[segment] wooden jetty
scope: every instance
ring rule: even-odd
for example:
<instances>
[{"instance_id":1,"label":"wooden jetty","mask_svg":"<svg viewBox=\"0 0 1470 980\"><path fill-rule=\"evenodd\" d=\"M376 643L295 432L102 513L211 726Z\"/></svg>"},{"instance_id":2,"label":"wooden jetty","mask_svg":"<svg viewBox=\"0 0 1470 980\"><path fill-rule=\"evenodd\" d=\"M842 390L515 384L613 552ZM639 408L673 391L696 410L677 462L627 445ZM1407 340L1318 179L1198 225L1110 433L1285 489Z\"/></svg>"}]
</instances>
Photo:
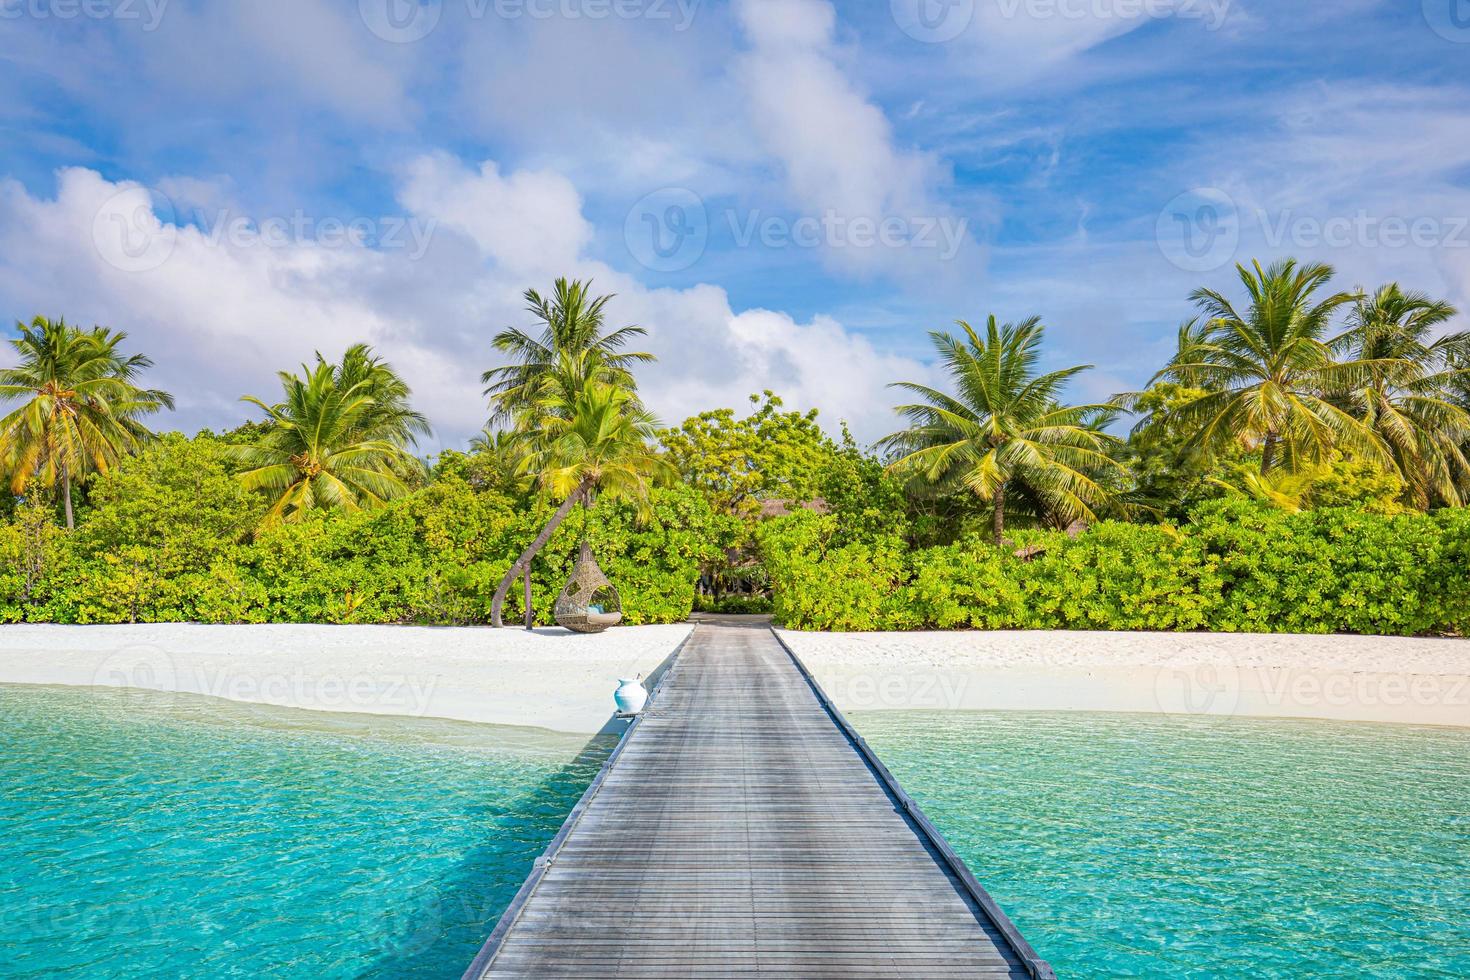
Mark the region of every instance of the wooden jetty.
<instances>
[{"instance_id":1,"label":"wooden jetty","mask_svg":"<svg viewBox=\"0 0 1470 980\"><path fill-rule=\"evenodd\" d=\"M698 625L659 685L646 712L634 722L534 869L468 971L465 978L884 978L1033 977L1054 976L770 628Z\"/></svg>"}]
</instances>

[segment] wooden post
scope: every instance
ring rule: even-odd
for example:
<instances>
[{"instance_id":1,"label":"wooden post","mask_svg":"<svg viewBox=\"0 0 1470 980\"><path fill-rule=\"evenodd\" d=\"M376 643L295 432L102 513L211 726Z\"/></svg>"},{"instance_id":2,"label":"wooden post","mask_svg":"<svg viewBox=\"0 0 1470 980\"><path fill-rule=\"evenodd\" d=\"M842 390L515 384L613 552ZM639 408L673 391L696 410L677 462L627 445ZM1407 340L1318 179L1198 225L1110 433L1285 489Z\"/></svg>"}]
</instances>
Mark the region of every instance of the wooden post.
<instances>
[{"instance_id":1,"label":"wooden post","mask_svg":"<svg viewBox=\"0 0 1470 980\"><path fill-rule=\"evenodd\" d=\"M525 628L528 632L533 629L534 619L533 615L532 600L531 565L528 561L524 576L525 618Z\"/></svg>"}]
</instances>

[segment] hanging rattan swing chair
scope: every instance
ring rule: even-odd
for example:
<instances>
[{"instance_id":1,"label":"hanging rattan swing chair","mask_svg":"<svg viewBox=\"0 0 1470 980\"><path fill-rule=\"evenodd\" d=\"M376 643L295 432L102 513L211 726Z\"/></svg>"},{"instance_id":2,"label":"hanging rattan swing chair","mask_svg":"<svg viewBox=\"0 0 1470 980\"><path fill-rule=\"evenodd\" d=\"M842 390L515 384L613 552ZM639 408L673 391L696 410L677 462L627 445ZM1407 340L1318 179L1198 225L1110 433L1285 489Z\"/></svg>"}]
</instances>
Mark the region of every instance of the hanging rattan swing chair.
<instances>
[{"instance_id":1,"label":"hanging rattan swing chair","mask_svg":"<svg viewBox=\"0 0 1470 980\"><path fill-rule=\"evenodd\" d=\"M580 552L569 579L554 605L554 616L557 623L563 627L579 633L596 634L619 624L623 617L619 593L607 578L595 559L588 543L584 539L580 546Z\"/></svg>"}]
</instances>

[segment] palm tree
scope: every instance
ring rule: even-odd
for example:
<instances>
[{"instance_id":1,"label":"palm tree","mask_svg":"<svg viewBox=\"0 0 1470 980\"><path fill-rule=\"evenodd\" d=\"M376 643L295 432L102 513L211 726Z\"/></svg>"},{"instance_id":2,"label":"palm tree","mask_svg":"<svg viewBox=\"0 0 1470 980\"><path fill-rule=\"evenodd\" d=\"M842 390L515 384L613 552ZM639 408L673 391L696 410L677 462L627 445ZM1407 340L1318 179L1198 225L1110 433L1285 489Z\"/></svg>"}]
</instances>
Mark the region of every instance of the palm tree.
<instances>
[{"instance_id":1,"label":"palm tree","mask_svg":"<svg viewBox=\"0 0 1470 980\"><path fill-rule=\"evenodd\" d=\"M87 330L37 316L30 325L16 324L20 336L11 342L21 362L15 367L0 371L0 399L25 401L0 420L0 447L13 492L20 493L30 481L51 487L61 484L67 529L74 529L73 480L88 470L105 472L153 436L140 419L175 404L168 392L138 387L136 380L153 362L144 355L124 356L119 350L128 335L97 326Z\"/></svg>"},{"instance_id":2,"label":"palm tree","mask_svg":"<svg viewBox=\"0 0 1470 980\"><path fill-rule=\"evenodd\" d=\"M335 366L337 387L345 391L361 385L362 390L373 402L363 429L372 438L386 439L404 447L416 445L419 437L430 435L432 430L426 417L410 407L411 389L389 363L377 356L370 344L360 343L347 348L340 365ZM318 364L325 362L317 353Z\"/></svg>"},{"instance_id":3,"label":"palm tree","mask_svg":"<svg viewBox=\"0 0 1470 980\"><path fill-rule=\"evenodd\" d=\"M653 448L660 424L627 389L595 381L566 403L554 394L541 404L543 429L534 439L526 441L521 471L535 473L547 494L563 500L548 523L505 574L492 600L491 624L501 627L503 603L516 578L526 577L525 627L531 628L530 569L532 561L579 503L588 508L600 496L627 499L646 504L650 483L673 476L673 466Z\"/></svg>"},{"instance_id":4,"label":"palm tree","mask_svg":"<svg viewBox=\"0 0 1470 980\"><path fill-rule=\"evenodd\" d=\"M879 444L900 454L890 468L917 474L931 483L958 485L984 498L993 508L993 540L1003 544L1007 493L1024 488L1051 513L1067 521L1096 518L1093 510L1110 496L1093 474L1123 469L1107 452L1119 441L1095 427L1097 420L1112 413L1109 405L1063 406L1058 399L1067 382L1091 366L1078 366L1040 375L1037 367L1045 330L1037 317L1001 327L992 315L983 336L967 323L959 320L964 337L936 331L929 334L957 392L952 395L921 384L904 382L893 385L922 397L922 402L896 408L909 427L884 439Z\"/></svg>"},{"instance_id":5,"label":"palm tree","mask_svg":"<svg viewBox=\"0 0 1470 980\"><path fill-rule=\"evenodd\" d=\"M647 333L641 326L624 326L604 335L605 309L613 296L591 297L591 283L558 277L549 300L533 289L526 291L527 310L544 326L538 338L518 328L506 328L493 339L494 348L511 359L511 364L484 372L485 393L491 400L494 421L505 421L529 410L544 399L543 381L546 375L562 371L566 377L575 377L577 373L632 391L636 388L631 371L634 364L652 362L655 358L649 353L623 351L630 341Z\"/></svg>"},{"instance_id":6,"label":"palm tree","mask_svg":"<svg viewBox=\"0 0 1470 980\"><path fill-rule=\"evenodd\" d=\"M525 440L524 436L503 428L486 425L480 434L472 438L469 447L470 456L482 481L500 490L516 495L523 494L531 488L531 480L522 467L525 455Z\"/></svg>"},{"instance_id":7,"label":"palm tree","mask_svg":"<svg viewBox=\"0 0 1470 980\"><path fill-rule=\"evenodd\" d=\"M358 510L379 505L409 492L404 475L422 466L404 447L404 419L388 412L371 396L376 386L386 385L386 379L366 377L345 386L343 368L320 359L314 368L302 367L304 377L282 371L283 400L273 406L251 395L241 399L262 408L268 416L268 426L257 444L229 447L236 460L250 467L238 476L247 488L266 490L275 498L257 530L285 522L297 522L316 509ZM409 390L401 388L405 401Z\"/></svg>"},{"instance_id":8,"label":"palm tree","mask_svg":"<svg viewBox=\"0 0 1470 980\"><path fill-rule=\"evenodd\" d=\"M1236 268L1251 301L1243 316L1224 295L1207 288L1192 295L1204 320L1181 334L1181 350L1153 380L1173 380L1208 393L1176 410L1178 418L1192 433L1184 449L1220 450L1236 441L1262 447L1261 475L1268 475L1280 457L1289 471L1323 462L1334 449L1349 450L1388 464L1386 447L1372 429L1333 403L1328 394L1353 388L1364 379L1369 365L1362 361L1337 362L1325 335L1335 310L1356 300L1355 294L1337 293L1318 300L1317 293L1334 275L1331 266L1316 264L1300 267L1288 258L1263 270L1259 262Z\"/></svg>"},{"instance_id":9,"label":"palm tree","mask_svg":"<svg viewBox=\"0 0 1470 980\"><path fill-rule=\"evenodd\" d=\"M1367 364L1365 382L1346 393L1345 404L1387 445L1417 507L1426 509L1437 500L1456 507L1466 502L1470 471L1463 444L1470 435L1470 411L1454 402L1454 382L1466 374L1454 365L1470 356L1470 333L1454 333L1435 338L1430 335L1458 314L1452 305L1417 293L1405 293L1395 282L1358 301L1349 319L1349 329L1332 342L1333 349L1351 361Z\"/></svg>"}]
</instances>

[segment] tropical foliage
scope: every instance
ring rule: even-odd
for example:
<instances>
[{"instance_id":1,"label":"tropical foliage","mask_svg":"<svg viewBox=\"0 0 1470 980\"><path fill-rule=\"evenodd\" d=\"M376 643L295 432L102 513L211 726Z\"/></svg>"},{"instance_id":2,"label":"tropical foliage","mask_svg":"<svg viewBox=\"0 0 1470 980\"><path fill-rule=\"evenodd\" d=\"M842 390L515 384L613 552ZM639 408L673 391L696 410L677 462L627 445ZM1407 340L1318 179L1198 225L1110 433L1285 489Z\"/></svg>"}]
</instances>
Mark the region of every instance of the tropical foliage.
<instances>
[{"instance_id":1,"label":"tropical foliage","mask_svg":"<svg viewBox=\"0 0 1470 980\"><path fill-rule=\"evenodd\" d=\"M1030 500L1040 514L1064 526L1078 520L1094 521L1094 509L1109 499L1103 475L1123 468L1109 453L1118 440L1101 429L1114 410L1106 405L1066 406L1059 401L1067 382L1089 368L1078 366L1043 374L1037 370L1045 331L1038 318L1001 326L991 315L983 336L962 320L963 337L935 331L930 336L955 392L950 394L922 384L900 381L896 386L922 400L896 409L910 425L879 443L899 455L892 467L934 484L964 488L991 504L993 543L1002 543L1008 497L1018 492Z\"/></svg>"},{"instance_id":2,"label":"tropical foliage","mask_svg":"<svg viewBox=\"0 0 1470 980\"><path fill-rule=\"evenodd\" d=\"M774 612L788 627L833 629L1117 629L1463 634L1470 625L1470 347L1449 305L1390 283L1371 293L1334 290L1330 268L1286 261L1237 269L1243 298L1201 288L1170 360L1146 389L1093 405L1068 397L1086 366L1056 368L1039 318L931 334L942 383L901 382L900 426L871 452L767 390L743 412L717 407L663 430L641 401L633 371L651 357L631 350L640 327L607 328L613 300L574 280L526 296L533 327L504 329L489 344L503 362L485 374L488 425L463 451L443 450L430 467L413 454L429 429L401 375L364 344L282 374L278 399L247 398L264 416L227 433L153 436L142 423L172 399L142 385L148 358L124 352L124 334L41 319L17 328L15 367L0 373L0 392L13 403L0 426L0 451L13 492L0 507L0 620L399 623L546 623L581 541L588 541L620 591L628 623L680 621L693 609Z\"/></svg>"},{"instance_id":3,"label":"tropical foliage","mask_svg":"<svg viewBox=\"0 0 1470 980\"><path fill-rule=\"evenodd\" d=\"M1350 327L1332 345L1350 362L1367 365L1361 384L1347 388L1344 406L1377 435L1392 455L1394 465L1405 480L1413 505L1423 508L1435 503L1463 505L1470 487L1470 463L1465 456L1465 443L1470 437L1470 412L1454 401L1453 383L1470 353L1470 333L1439 333L1456 314L1454 307L1418 293L1404 293L1397 283L1385 286L1370 298L1359 298L1350 320Z\"/></svg>"},{"instance_id":4,"label":"tropical foliage","mask_svg":"<svg viewBox=\"0 0 1470 980\"><path fill-rule=\"evenodd\" d=\"M22 494L29 484L61 488L66 526L74 528L73 485L88 472L106 473L124 456L139 449L151 436L140 420L164 408L173 408L172 396L162 391L139 388L136 380L153 362L143 355L125 355L120 348L128 335L97 326L88 330L38 316L31 324L17 324L18 337L11 341L20 363L0 372L0 400L22 402L0 420L0 451L13 493Z\"/></svg>"},{"instance_id":5,"label":"tropical foliage","mask_svg":"<svg viewBox=\"0 0 1470 980\"><path fill-rule=\"evenodd\" d=\"M280 372L283 398L273 405L251 395L243 399L265 411L268 422L258 442L230 447L230 454L245 467L239 478L247 488L265 491L274 499L258 525L262 529L282 523L299 522L314 509L358 510L377 506L408 493L410 480L420 466L407 450L417 434L429 432L425 419L408 408L409 389L387 364L374 357L370 349L360 345L350 349L339 366L320 357L314 366L303 366L300 374Z\"/></svg>"},{"instance_id":6,"label":"tropical foliage","mask_svg":"<svg viewBox=\"0 0 1470 980\"><path fill-rule=\"evenodd\" d=\"M541 325L537 335L512 326L495 335L491 346L508 360L507 365L487 371L482 377L496 421L535 419L537 403L543 399L550 385L571 401L576 391L593 379L632 391L635 387L632 369L639 364L653 361L652 354L624 351L625 346L647 332L641 327L629 325L605 333L606 308L614 296L592 296L591 283L561 278L556 280L550 298L531 288L525 293L526 309Z\"/></svg>"},{"instance_id":7,"label":"tropical foliage","mask_svg":"<svg viewBox=\"0 0 1470 980\"><path fill-rule=\"evenodd\" d=\"M1266 476L1278 462L1290 470L1323 462L1335 448L1382 459L1388 448L1367 420L1356 417L1335 402L1332 395L1355 390L1366 380L1377 363L1359 359L1335 360L1329 340L1330 321L1335 311L1354 300L1351 293L1318 296L1334 274L1329 265L1300 266L1287 259L1264 269L1258 264L1237 270L1250 302L1242 314L1224 294L1203 288L1193 295L1203 317L1181 329L1178 354L1158 376L1201 390L1202 394L1176 411L1191 434L1186 448L1218 451L1226 445L1244 442L1260 448L1260 473Z\"/></svg>"}]
</instances>

